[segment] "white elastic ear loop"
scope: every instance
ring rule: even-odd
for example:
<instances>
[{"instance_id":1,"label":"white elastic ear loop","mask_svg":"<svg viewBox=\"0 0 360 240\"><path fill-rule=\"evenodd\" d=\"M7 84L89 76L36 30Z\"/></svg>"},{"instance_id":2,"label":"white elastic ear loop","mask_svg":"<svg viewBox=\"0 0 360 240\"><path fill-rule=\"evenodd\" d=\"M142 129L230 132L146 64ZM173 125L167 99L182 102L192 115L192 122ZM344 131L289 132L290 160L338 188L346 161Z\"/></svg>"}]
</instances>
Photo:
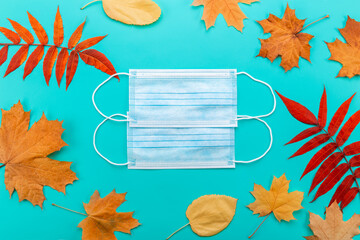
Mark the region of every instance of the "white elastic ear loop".
<instances>
[{"instance_id":1,"label":"white elastic ear loop","mask_svg":"<svg viewBox=\"0 0 360 240\"><path fill-rule=\"evenodd\" d=\"M251 163L256 161L264 157L270 150L272 146L273 141L273 137L271 127L263 120L259 118L270 116L275 110L276 108L276 98L273 90L271 86L267 83L253 77L249 74L245 72L238 72L237 75L243 74L255 81L263 84L269 88L273 97L273 106L272 110L268 113L263 115L255 116L241 115L237 115L238 118L236 119L237 121L244 120L249 120L253 119L261 122L267 127L269 131L270 141L269 145L266 151L260 156L251 160L245 161L238 161L234 160L235 163Z\"/></svg>"},{"instance_id":2,"label":"white elastic ear loop","mask_svg":"<svg viewBox=\"0 0 360 240\"><path fill-rule=\"evenodd\" d=\"M269 145L266 151L260 156L251 160L245 161L238 161L234 160L235 163L249 163L254 162L264 157L270 150L272 146L273 141L273 137L271 127L263 120L257 117L253 117L245 115L238 115L242 117L235 120L238 120L236 121L245 120L249 120L253 119L261 122L267 127L269 131L270 141Z\"/></svg>"},{"instance_id":3,"label":"white elastic ear loop","mask_svg":"<svg viewBox=\"0 0 360 240\"><path fill-rule=\"evenodd\" d=\"M111 161L101 154L98 150L96 146L96 135L98 130L104 123L112 118L112 117L117 116L123 116L123 114L113 114L102 121L96 128L93 135L93 146L98 155L108 162L109 163L113 165L120 166L124 166L129 164L129 162L123 163L115 163ZM122 119L120 120L116 120L120 122L129 121L128 119Z\"/></svg>"},{"instance_id":4,"label":"white elastic ear loop","mask_svg":"<svg viewBox=\"0 0 360 240\"><path fill-rule=\"evenodd\" d=\"M99 85L98 86L94 91L92 95L92 102L94 106L98 113L108 120L109 120L120 122L125 120L123 120L115 119L111 117L107 116L100 111L95 102L95 95L99 88L101 87L110 80L114 77L120 75L125 75L130 76L130 74L129 73L121 72L122 73L117 73L112 75ZM117 114L117 116L121 116L126 118L127 120L128 118L128 116L123 114Z\"/></svg>"},{"instance_id":5,"label":"white elastic ear loop","mask_svg":"<svg viewBox=\"0 0 360 240\"><path fill-rule=\"evenodd\" d=\"M263 84L268 87L271 92L273 99L273 106L272 110L268 113L263 115L256 116L252 116L252 118L261 118L269 116L275 111L276 107L276 98L274 92L272 88L269 84L265 82L260 80L253 77L249 74L245 72L238 72L237 75L239 75L243 74L247 76L253 80L262 84ZM241 117L241 115L237 116L240 117Z\"/></svg>"}]
</instances>

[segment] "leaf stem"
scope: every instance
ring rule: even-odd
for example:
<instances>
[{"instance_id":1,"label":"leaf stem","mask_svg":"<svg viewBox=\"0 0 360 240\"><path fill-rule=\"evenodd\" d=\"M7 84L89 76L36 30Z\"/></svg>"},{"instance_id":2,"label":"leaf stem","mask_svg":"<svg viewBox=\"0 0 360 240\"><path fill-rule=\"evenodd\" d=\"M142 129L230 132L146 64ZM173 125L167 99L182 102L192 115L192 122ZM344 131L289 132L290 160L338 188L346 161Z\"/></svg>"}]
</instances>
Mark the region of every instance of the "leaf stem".
<instances>
[{"instance_id":1,"label":"leaf stem","mask_svg":"<svg viewBox=\"0 0 360 240\"><path fill-rule=\"evenodd\" d=\"M103 0L95 0L93 1L92 1L86 4L86 5L81 8L81 10L82 10L91 4L95 2L101 1Z\"/></svg>"},{"instance_id":2,"label":"leaf stem","mask_svg":"<svg viewBox=\"0 0 360 240\"><path fill-rule=\"evenodd\" d=\"M327 15L323 17L307 25L301 29L298 33L299 33L311 25L326 18L329 18L329 15Z\"/></svg>"},{"instance_id":3,"label":"leaf stem","mask_svg":"<svg viewBox=\"0 0 360 240\"><path fill-rule=\"evenodd\" d=\"M357 180L358 179L354 177L354 172L352 168L349 163L349 162L346 157L346 156L343 152L341 148L339 147L337 143L329 133L323 128L322 130L327 134L328 134L331 140L336 144L337 148L342 154L344 157L344 159L349 166L349 169L355 180L355 182L360 193L360 186Z\"/></svg>"},{"instance_id":4,"label":"leaf stem","mask_svg":"<svg viewBox=\"0 0 360 240\"><path fill-rule=\"evenodd\" d=\"M168 240L169 239L175 234L190 224L191 223L187 223L187 224L183 226L174 232L167 238L165 239Z\"/></svg>"},{"instance_id":5,"label":"leaf stem","mask_svg":"<svg viewBox=\"0 0 360 240\"><path fill-rule=\"evenodd\" d=\"M83 213L72 210L61 206L57 205L53 203L52 204L52 205L66 210L69 211L82 215L87 216L89 215Z\"/></svg>"},{"instance_id":6,"label":"leaf stem","mask_svg":"<svg viewBox=\"0 0 360 240\"><path fill-rule=\"evenodd\" d=\"M5 167L6 164L2 164L1 166L0 164L0 168Z\"/></svg>"},{"instance_id":7,"label":"leaf stem","mask_svg":"<svg viewBox=\"0 0 360 240\"><path fill-rule=\"evenodd\" d=\"M263 220L256 229L248 238L250 238L257 232L260 227L270 215L270 212Z\"/></svg>"},{"instance_id":8,"label":"leaf stem","mask_svg":"<svg viewBox=\"0 0 360 240\"><path fill-rule=\"evenodd\" d=\"M33 44L17 43L18 44L12 43L0 43L0 46L27 46L25 45L34 46L45 46L49 47L56 46L57 48L61 48L66 49L72 51L74 50L72 48L68 48L66 47L53 45L47 44L39 44L31 43Z\"/></svg>"}]
</instances>

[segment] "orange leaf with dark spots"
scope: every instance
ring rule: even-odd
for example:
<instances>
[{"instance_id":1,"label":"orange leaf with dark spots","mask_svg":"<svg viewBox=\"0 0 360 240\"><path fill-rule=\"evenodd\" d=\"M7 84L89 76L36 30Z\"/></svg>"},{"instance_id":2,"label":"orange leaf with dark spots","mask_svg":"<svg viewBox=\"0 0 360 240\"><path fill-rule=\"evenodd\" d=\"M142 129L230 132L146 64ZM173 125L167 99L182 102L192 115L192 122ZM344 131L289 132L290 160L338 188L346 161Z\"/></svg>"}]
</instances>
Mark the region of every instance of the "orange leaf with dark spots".
<instances>
[{"instance_id":1,"label":"orange leaf with dark spots","mask_svg":"<svg viewBox=\"0 0 360 240\"><path fill-rule=\"evenodd\" d=\"M72 49L73 48L76 46L81 38L83 30L84 24L85 26L85 20L83 23L78 26L78 27L74 32L70 38L68 42L68 48Z\"/></svg>"},{"instance_id":2,"label":"orange leaf with dark spots","mask_svg":"<svg viewBox=\"0 0 360 240\"><path fill-rule=\"evenodd\" d=\"M28 30L18 23L10 19L8 19L15 30L20 37L28 44L32 44L34 42L34 38L30 32L29 30Z\"/></svg>"},{"instance_id":3,"label":"orange leaf with dark spots","mask_svg":"<svg viewBox=\"0 0 360 240\"><path fill-rule=\"evenodd\" d=\"M57 57L58 51L56 46L51 46L53 47L50 47L44 59L43 68L43 70L45 78L47 85L49 85L49 83L51 76L53 67L55 63Z\"/></svg>"},{"instance_id":4,"label":"orange leaf with dark spots","mask_svg":"<svg viewBox=\"0 0 360 240\"><path fill-rule=\"evenodd\" d=\"M7 60L8 50L8 45L5 45L0 51L0 66Z\"/></svg>"},{"instance_id":5,"label":"orange leaf with dark spots","mask_svg":"<svg viewBox=\"0 0 360 240\"><path fill-rule=\"evenodd\" d=\"M34 205L39 205L41 208L45 197L43 191L44 186L48 186L64 194L66 185L71 184L77 179L76 175L70 168L71 162L66 162L54 160L47 156L67 145L61 138L63 131L62 124L59 120L50 121L43 114L40 120L36 122L30 127L30 112L25 112L20 102L19 102L8 111L2 110L2 115L0 131L0 162L5 169L5 185L11 196L15 190L19 197L19 201L28 200Z\"/></svg>"},{"instance_id":6,"label":"orange leaf with dark spots","mask_svg":"<svg viewBox=\"0 0 360 240\"><path fill-rule=\"evenodd\" d=\"M10 62L8 67L5 73L4 77L6 76L15 70L22 65L25 61L27 57L29 48L29 45L25 45L21 47L13 57Z\"/></svg>"},{"instance_id":7,"label":"orange leaf with dark spots","mask_svg":"<svg viewBox=\"0 0 360 240\"><path fill-rule=\"evenodd\" d=\"M58 7L55 19L54 26L54 43L56 46L60 46L63 42L64 38L64 31L62 18L60 14L59 7Z\"/></svg>"},{"instance_id":8,"label":"orange leaf with dark spots","mask_svg":"<svg viewBox=\"0 0 360 240\"><path fill-rule=\"evenodd\" d=\"M0 27L0 32L4 34L6 38L7 37L13 44L17 44L20 43L21 39L18 34L6 28L2 27Z\"/></svg>"},{"instance_id":9,"label":"orange leaf with dark spots","mask_svg":"<svg viewBox=\"0 0 360 240\"><path fill-rule=\"evenodd\" d=\"M29 57L28 61L26 62L24 72L23 79L25 79L33 70L38 64L43 57L44 53L44 46L38 46Z\"/></svg>"},{"instance_id":10,"label":"orange leaf with dark spots","mask_svg":"<svg viewBox=\"0 0 360 240\"><path fill-rule=\"evenodd\" d=\"M76 51L72 51L70 54L67 65L66 76L66 89L68 88L76 72L78 64L79 57L77 52Z\"/></svg>"},{"instance_id":11,"label":"orange leaf with dark spots","mask_svg":"<svg viewBox=\"0 0 360 240\"><path fill-rule=\"evenodd\" d=\"M36 18L34 18L28 11L28 17L31 25L33 29L41 44L47 44L48 42L48 37L44 29L41 25Z\"/></svg>"},{"instance_id":12,"label":"orange leaf with dark spots","mask_svg":"<svg viewBox=\"0 0 360 240\"><path fill-rule=\"evenodd\" d=\"M79 43L75 48L76 51L81 51L85 49L89 48L95 45L105 38L106 36L106 35L104 36L94 37L86 40L84 41Z\"/></svg>"},{"instance_id":13,"label":"orange leaf with dark spots","mask_svg":"<svg viewBox=\"0 0 360 240\"><path fill-rule=\"evenodd\" d=\"M63 76L65 72L66 67L69 56L68 51L67 49L63 48L60 52L58 56L58 57L56 65L56 76L59 88Z\"/></svg>"}]
</instances>

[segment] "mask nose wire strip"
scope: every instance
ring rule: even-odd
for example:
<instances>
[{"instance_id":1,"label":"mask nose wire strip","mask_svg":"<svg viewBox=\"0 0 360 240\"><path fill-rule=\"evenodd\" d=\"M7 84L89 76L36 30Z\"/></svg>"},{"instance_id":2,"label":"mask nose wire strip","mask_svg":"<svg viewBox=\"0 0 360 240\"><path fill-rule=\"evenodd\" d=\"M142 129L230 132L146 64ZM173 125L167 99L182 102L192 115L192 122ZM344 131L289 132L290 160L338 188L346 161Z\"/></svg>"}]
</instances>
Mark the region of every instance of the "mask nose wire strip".
<instances>
[{"instance_id":1,"label":"mask nose wire strip","mask_svg":"<svg viewBox=\"0 0 360 240\"><path fill-rule=\"evenodd\" d=\"M269 131L270 141L269 145L266 151L260 156L256 158L246 161L235 160L232 162L239 163L251 163L256 161L264 157L270 150L272 146L273 141L273 137L271 127L263 120L259 118L261 118L269 116L275 111L276 107L276 98L274 92L272 88L269 84L265 82L255 78L245 72L238 72L237 75L243 74L255 81L263 84L269 88L273 97L273 106L272 110L268 113L263 115L255 116L241 115L237 115L238 118L236 119L237 121L244 120L256 120L261 122L267 127Z\"/></svg>"},{"instance_id":2,"label":"mask nose wire strip","mask_svg":"<svg viewBox=\"0 0 360 240\"><path fill-rule=\"evenodd\" d=\"M123 114L114 114L110 116L105 118L96 128L93 135L93 146L98 155L108 162L109 163L116 166L124 166L129 164L129 162L123 163L115 163L111 161L104 156L100 153L96 146L96 135L99 128L107 121L116 116L123 116ZM128 121L128 119L122 119L118 120L117 118L117 121Z\"/></svg>"},{"instance_id":3,"label":"mask nose wire strip","mask_svg":"<svg viewBox=\"0 0 360 240\"><path fill-rule=\"evenodd\" d=\"M130 76L130 74L129 73L121 72L122 73L117 73L112 75L103 82L100 84L98 86L94 91L92 95L92 102L94 106L98 113L108 120L110 120L120 122L124 121L124 120L116 119L115 119L110 116L110 117L102 113L97 106L95 102L95 95L96 93L99 89L100 88L114 77L120 75L125 75ZM129 119L127 115L121 114L117 114L117 116L121 116L127 119L126 120L127 121L129 121Z\"/></svg>"}]
</instances>

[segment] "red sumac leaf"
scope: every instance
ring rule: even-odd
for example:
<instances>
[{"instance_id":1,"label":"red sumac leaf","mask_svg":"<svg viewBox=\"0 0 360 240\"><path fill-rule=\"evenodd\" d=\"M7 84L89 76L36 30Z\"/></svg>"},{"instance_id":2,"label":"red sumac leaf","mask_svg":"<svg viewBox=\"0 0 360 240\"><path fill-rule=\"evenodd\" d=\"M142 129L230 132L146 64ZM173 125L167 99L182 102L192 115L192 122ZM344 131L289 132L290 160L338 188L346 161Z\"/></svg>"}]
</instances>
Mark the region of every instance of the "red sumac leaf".
<instances>
[{"instance_id":1,"label":"red sumac leaf","mask_svg":"<svg viewBox=\"0 0 360 240\"><path fill-rule=\"evenodd\" d=\"M70 84L72 80L74 75L75 75L77 68L79 57L76 51L72 51L70 54L67 65L66 76L66 90Z\"/></svg>"},{"instance_id":2,"label":"red sumac leaf","mask_svg":"<svg viewBox=\"0 0 360 240\"><path fill-rule=\"evenodd\" d=\"M8 45L5 45L0 51L0 66L7 60L8 50Z\"/></svg>"},{"instance_id":3,"label":"red sumac leaf","mask_svg":"<svg viewBox=\"0 0 360 240\"><path fill-rule=\"evenodd\" d=\"M8 38L12 43L16 44L20 43L21 40L18 34L14 32L13 31L3 27L0 27L0 32L4 34L6 38Z\"/></svg>"},{"instance_id":4,"label":"red sumac leaf","mask_svg":"<svg viewBox=\"0 0 360 240\"><path fill-rule=\"evenodd\" d=\"M301 178L311 171L313 170L319 165L331 154L337 149L337 147L336 143L329 143L326 145L315 154L311 159L305 169L301 177Z\"/></svg>"},{"instance_id":5,"label":"red sumac leaf","mask_svg":"<svg viewBox=\"0 0 360 240\"><path fill-rule=\"evenodd\" d=\"M355 94L353 95L341 105L334 115L329 125L328 129L328 133L332 136L337 132L345 117L347 113L351 102Z\"/></svg>"},{"instance_id":6,"label":"red sumac leaf","mask_svg":"<svg viewBox=\"0 0 360 240\"><path fill-rule=\"evenodd\" d=\"M358 156L355 156L351 158L349 163L351 167L356 167L360 166L360 155L356 155Z\"/></svg>"},{"instance_id":7,"label":"red sumac leaf","mask_svg":"<svg viewBox=\"0 0 360 240\"><path fill-rule=\"evenodd\" d=\"M347 155L355 155L360 153L360 141L356 142L355 142L347 146L343 149L344 154Z\"/></svg>"},{"instance_id":8,"label":"red sumac leaf","mask_svg":"<svg viewBox=\"0 0 360 240\"><path fill-rule=\"evenodd\" d=\"M297 135L291 140L287 143L285 145L297 142L307 138L316 134L320 132L323 129L320 127L317 126L306 129Z\"/></svg>"},{"instance_id":9,"label":"red sumac leaf","mask_svg":"<svg viewBox=\"0 0 360 240\"><path fill-rule=\"evenodd\" d=\"M34 17L28 12L27 12L30 23L41 44L47 44L48 42L48 37L43 27L42 26L35 17Z\"/></svg>"},{"instance_id":10,"label":"red sumac leaf","mask_svg":"<svg viewBox=\"0 0 360 240\"><path fill-rule=\"evenodd\" d=\"M58 7L54 23L54 34L53 39L54 37L54 43L56 46L60 46L63 42L64 38L64 31L62 18Z\"/></svg>"},{"instance_id":11,"label":"red sumac leaf","mask_svg":"<svg viewBox=\"0 0 360 240\"><path fill-rule=\"evenodd\" d=\"M360 178L360 168L357 168L354 173L354 177L356 178Z\"/></svg>"},{"instance_id":12,"label":"red sumac leaf","mask_svg":"<svg viewBox=\"0 0 360 240\"><path fill-rule=\"evenodd\" d=\"M34 42L34 38L32 34L28 30L18 23L10 19L8 19L15 30L18 34L26 43L31 44Z\"/></svg>"},{"instance_id":13,"label":"red sumac leaf","mask_svg":"<svg viewBox=\"0 0 360 240\"><path fill-rule=\"evenodd\" d=\"M66 67L66 66L69 56L67 49L63 48L60 52L58 56L58 57L56 65L56 74L57 82L60 88L60 86L61 80L64 74Z\"/></svg>"},{"instance_id":14,"label":"red sumac leaf","mask_svg":"<svg viewBox=\"0 0 360 240\"><path fill-rule=\"evenodd\" d=\"M327 134L321 134L316 136L306 143L291 156L288 158L292 158L301 155L310 151L317 147L326 142L330 139L330 136Z\"/></svg>"},{"instance_id":15,"label":"red sumac leaf","mask_svg":"<svg viewBox=\"0 0 360 240\"><path fill-rule=\"evenodd\" d=\"M343 158L345 156L340 152L334 152L329 158L325 160L318 170L312 182L309 192L310 192L321 182L326 178L329 174L337 165Z\"/></svg>"},{"instance_id":16,"label":"red sumac leaf","mask_svg":"<svg viewBox=\"0 0 360 240\"><path fill-rule=\"evenodd\" d=\"M68 48L72 49L73 48L74 48L81 38L85 21L83 23L79 25L75 31L73 33L70 38L68 42Z\"/></svg>"},{"instance_id":17,"label":"red sumac leaf","mask_svg":"<svg viewBox=\"0 0 360 240\"><path fill-rule=\"evenodd\" d=\"M116 71L114 67L111 62L107 59L105 55L98 51L93 49L88 49L90 50L84 50L83 52L79 52L80 58L87 64L93 66L98 69L107 74L112 75L116 73Z\"/></svg>"},{"instance_id":18,"label":"red sumac leaf","mask_svg":"<svg viewBox=\"0 0 360 240\"><path fill-rule=\"evenodd\" d=\"M29 57L29 58L25 65L24 73L23 78L24 79L29 75L38 64L42 58L44 54L44 46L38 46L32 53Z\"/></svg>"},{"instance_id":19,"label":"red sumac leaf","mask_svg":"<svg viewBox=\"0 0 360 240\"><path fill-rule=\"evenodd\" d=\"M58 51L56 46L51 46L53 47L50 47L44 59L43 66L43 70L45 78L47 85L49 85L49 82L52 74L52 70L55 63L57 57Z\"/></svg>"},{"instance_id":20,"label":"red sumac leaf","mask_svg":"<svg viewBox=\"0 0 360 240\"><path fill-rule=\"evenodd\" d=\"M340 180L345 174L349 169L349 165L347 163L343 163L338 166L333 170L330 173L323 182L320 186L316 193L316 194L312 202L316 200L319 197L323 195L333 188Z\"/></svg>"},{"instance_id":21,"label":"red sumac leaf","mask_svg":"<svg viewBox=\"0 0 360 240\"><path fill-rule=\"evenodd\" d=\"M352 188L347 192L343 198L343 199L340 206L342 209L346 207L355 197L359 191L359 189L355 187Z\"/></svg>"},{"instance_id":22,"label":"red sumac leaf","mask_svg":"<svg viewBox=\"0 0 360 240\"><path fill-rule=\"evenodd\" d=\"M347 140L348 139L355 128L359 123L360 121L360 110L356 112L347 120L347 121L341 129L336 138L336 143L337 141L338 146L342 146Z\"/></svg>"},{"instance_id":23,"label":"red sumac leaf","mask_svg":"<svg viewBox=\"0 0 360 240\"><path fill-rule=\"evenodd\" d=\"M323 94L321 99L320 104L319 110L318 117L319 126L323 128L326 126L327 118L327 100L326 89L324 88Z\"/></svg>"},{"instance_id":24,"label":"red sumac leaf","mask_svg":"<svg viewBox=\"0 0 360 240\"><path fill-rule=\"evenodd\" d=\"M342 182L338 187L333 196L329 204L329 206L335 201L337 201L339 203L341 202L344 196L349 190L354 182L355 181L353 176L351 175L350 175L346 177L345 178Z\"/></svg>"},{"instance_id":25,"label":"red sumac leaf","mask_svg":"<svg viewBox=\"0 0 360 240\"><path fill-rule=\"evenodd\" d=\"M88 48L93 46L95 45L108 35L106 35L104 36L95 37L82 41L84 42L80 42L75 48L76 51L81 51Z\"/></svg>"},{"instance_id":26,"label":"red sumac leaf","mask_svg":"<svg viewBox=\"0 0 360 240\"><path fill-rule=\"evenodd\" d=\"M25 45L21 47L13 57L10 62L5 74L4 77L6 76L15 70L22 65L25 61L26 60L29 48L29 45Z\"/></svg>"}]
</instances>

